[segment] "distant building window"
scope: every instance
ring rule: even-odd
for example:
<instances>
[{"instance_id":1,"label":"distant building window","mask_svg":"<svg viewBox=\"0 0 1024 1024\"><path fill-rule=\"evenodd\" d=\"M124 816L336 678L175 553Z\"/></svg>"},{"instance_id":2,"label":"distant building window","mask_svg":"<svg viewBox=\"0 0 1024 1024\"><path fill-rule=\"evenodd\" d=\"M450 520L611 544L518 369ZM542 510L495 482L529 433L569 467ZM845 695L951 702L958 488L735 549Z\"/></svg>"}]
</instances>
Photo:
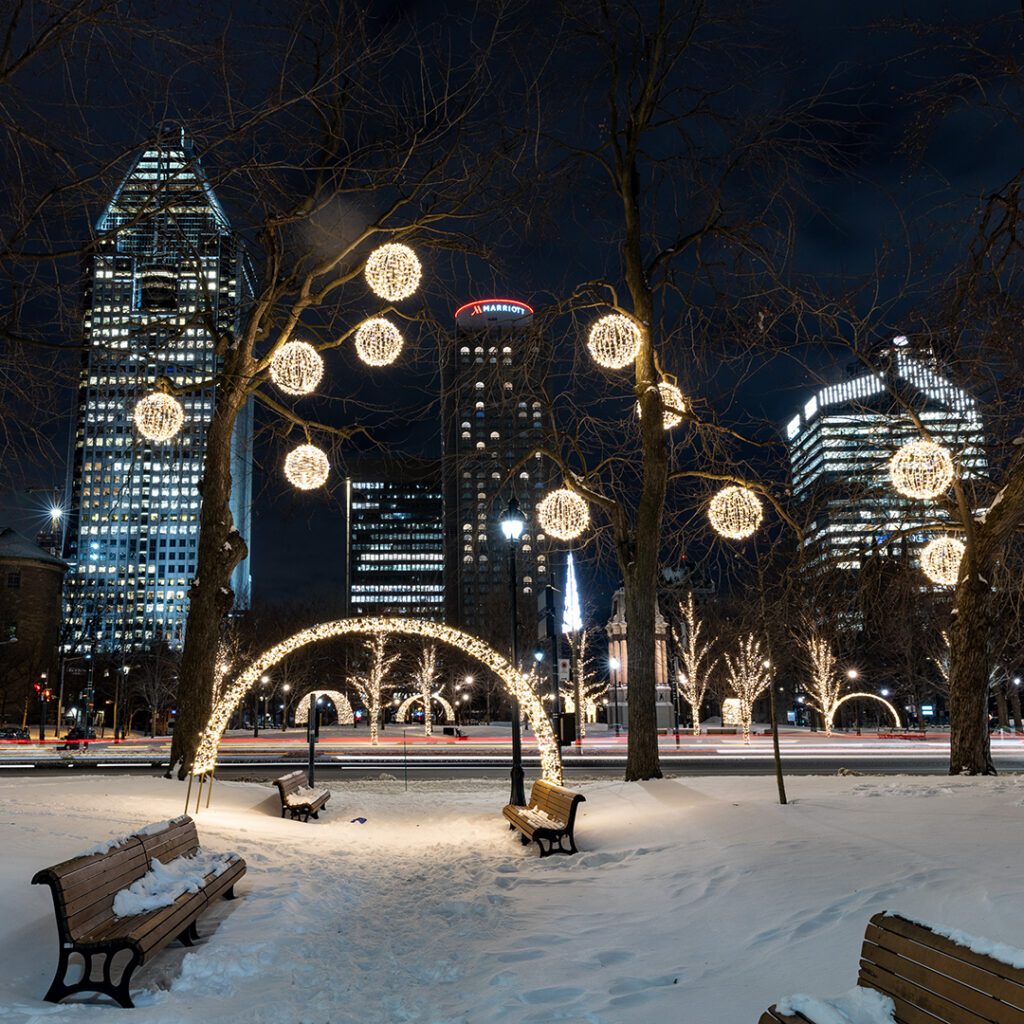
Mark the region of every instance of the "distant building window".
<instances>
[{"instance_id":1,"label":"distant building window","mask_svg":"<svg viewBox=\"0 0 1024 1024\"><path fill-rule=\"evenodd\" d=\"M19 589L21 581L21 571L11 571L7 573L7 589Z\"/></svg>"}]
</instances>

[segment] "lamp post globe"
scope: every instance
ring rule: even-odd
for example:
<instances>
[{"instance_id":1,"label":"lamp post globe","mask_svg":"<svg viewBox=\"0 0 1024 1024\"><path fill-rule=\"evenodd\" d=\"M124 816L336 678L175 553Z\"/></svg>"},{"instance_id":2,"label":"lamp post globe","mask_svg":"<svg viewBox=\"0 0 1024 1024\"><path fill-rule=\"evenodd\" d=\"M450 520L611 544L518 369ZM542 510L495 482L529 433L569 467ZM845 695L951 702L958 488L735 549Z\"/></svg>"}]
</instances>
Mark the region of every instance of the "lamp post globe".
<instances>
[{"instance_id":1,"label":"lamp post globe","mask_svg":"<svg viewBox=\"0 0 1024 1024\"><path fill-rule=\"evenodd\" d=\"M512 497L500 519L501 530L508 544L508 568L510 611L510 651L513 670L519 672L518 653L517 575L516 560L517 545L526 525L526 519L516 499ZM514 694L511 701L512 721L512 754L510 803L515 806L524 806L526 802L525 796L520 721L520 709L518 700Z\"/></svg>"}]
</instances>

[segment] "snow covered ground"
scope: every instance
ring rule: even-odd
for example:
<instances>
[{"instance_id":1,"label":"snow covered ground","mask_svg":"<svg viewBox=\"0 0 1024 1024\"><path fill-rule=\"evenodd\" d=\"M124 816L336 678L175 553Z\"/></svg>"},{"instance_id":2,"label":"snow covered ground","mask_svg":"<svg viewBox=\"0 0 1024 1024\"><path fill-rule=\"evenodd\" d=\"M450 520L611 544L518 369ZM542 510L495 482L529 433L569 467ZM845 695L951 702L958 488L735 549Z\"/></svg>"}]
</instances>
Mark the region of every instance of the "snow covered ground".
<instances>
[{"instance_id":1,"label":"snow covered ground","mask_svg":"<svg viewBox=\"0 0 1024 1024\"><path fill-rule=\"evenodd\" d=\"M49 889L28 884L36 869L68 858L110 837L182 812L184 790L176 781L136 777L84 776L0 779L0 1019L4 1024L238 1022L249 1024L477 1024L481 1022L603 1024L753 1024L766 1005L791 992L833 995L854 985L859 947L869 914L887 908L1018 946L1024 945L1024 897L1018 881L1024 782L1013 779L793 778L790 807L777 805L772 778L691 778L630 785L605 781L587 784L577 828L580 856L538 860L534 849L521 847L500 816L508 785L460 779L440 782L331 783L334 793L325 818L307 825L279 819L277 792L265 784L217 783L213 806L197 816L201 841L213 851L237 850L249 863L238 894L199 921L203 942L190 951L172 945L136 975L136 1011L121 1011L108 1004L52 1006L41 1001L57 958Z\"/></svg>"}]
</instances>

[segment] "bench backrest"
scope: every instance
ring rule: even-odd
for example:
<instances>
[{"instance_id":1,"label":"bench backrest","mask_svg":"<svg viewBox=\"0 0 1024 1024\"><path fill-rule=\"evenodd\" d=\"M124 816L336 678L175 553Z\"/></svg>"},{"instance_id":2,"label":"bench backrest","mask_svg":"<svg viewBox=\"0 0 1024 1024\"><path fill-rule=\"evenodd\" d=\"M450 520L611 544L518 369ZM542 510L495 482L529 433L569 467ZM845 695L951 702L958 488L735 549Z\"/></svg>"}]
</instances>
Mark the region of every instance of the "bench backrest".
<instances>
[{"instance_id":1,"label":"bench backrest","mask_svg":"<svg viewBox=\"0 0 1024 1024\"><path fill-rule=\"evenodd\" d=\"M892 914L875 914L869 922L861 955L859 984L876 990L892 998L895 1004L895 1020L903 1024L1024 1024L1024 970L974 951L919 924Z\"/></svg>"},{"instance_id":2,"label":"bench backrest","mask_svg":"<svg viewBox=\"0 0 1024 1024\"><path fill-rule=\"evenodd\" d=\"M571 828L574 820L577 804L585 800L582 795L539 778L533 784L529 801L529 806L545 813L556 820L563 821Z\"/></svg>"},{"instance_id":3,"label":"bench backrest","mask_svg":"<svg viewBox=\"0 0 1024 1024\"><path fill-rule=\"evenodd\" d=\"M282 799L294 793L304 786L306 782L306 773L300 770L285 775L274 780L280 792Z\"/></svg>"},{"instance_id":4,"label":"bench backrest","mask_svg":"<svg viewBox=\"0 0 1024 1024\"><path fill-rule=\"evenodd\" d=\"M61 941L71 941L88 935L98 926L113 916L112 904L116 893L147 873L155 856L163 862L194 852L198 845L197 832L191 818L182 816L149 833L139 833L126 837L124 842L105 851L77 857L37 872L31 883L50 885Z\"/></svg>"}]
</instances>

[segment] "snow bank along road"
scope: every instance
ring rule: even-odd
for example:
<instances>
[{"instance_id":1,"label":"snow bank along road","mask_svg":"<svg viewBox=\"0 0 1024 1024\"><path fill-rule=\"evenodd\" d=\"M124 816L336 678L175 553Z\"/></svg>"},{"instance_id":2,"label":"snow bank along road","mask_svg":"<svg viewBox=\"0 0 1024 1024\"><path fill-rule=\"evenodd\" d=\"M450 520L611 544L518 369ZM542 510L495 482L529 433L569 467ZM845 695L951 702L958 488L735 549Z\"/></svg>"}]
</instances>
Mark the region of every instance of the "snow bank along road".
<instances>
[{"instance_id":1,"label":"snow bank along road","mask_svg":"<svg viewBox=\"0 0 1024 1024\"><path fill-rule=\"evenodd\" d=\"M199 922L203 942L190 951L171 946L137 975L139 1009L125 1012L107 1005L54 1007L41 1001L56 961L56 936L48 890L28 885L33 873L119 833L182 811L183 786L162 778L83 776L0 777L0 892L0 1020L3 1024L241 1022L248 1024L483 1024L487 1022L601 1024L753 1024L767 1004L792 991L840 992L854 984L859 946L869 914L884 907L1016 945L1024 944L1024 896L1017 881L1024 784L1015 778L926 780L843 778L790 779L791 806L775 804L773 779L707 778L632 784L604 781L580 785L587 798L578 820L579 857L539 859L507 831L500 813L508 785L464 779L403 785L392 779L337 785L325 819L306 825L279 819L277 793L263 784L217 783L213 807L198 814L200 837L213 851L237 850L250 865L235 903L223 902Z\"/></svg>"}]
</instances>

